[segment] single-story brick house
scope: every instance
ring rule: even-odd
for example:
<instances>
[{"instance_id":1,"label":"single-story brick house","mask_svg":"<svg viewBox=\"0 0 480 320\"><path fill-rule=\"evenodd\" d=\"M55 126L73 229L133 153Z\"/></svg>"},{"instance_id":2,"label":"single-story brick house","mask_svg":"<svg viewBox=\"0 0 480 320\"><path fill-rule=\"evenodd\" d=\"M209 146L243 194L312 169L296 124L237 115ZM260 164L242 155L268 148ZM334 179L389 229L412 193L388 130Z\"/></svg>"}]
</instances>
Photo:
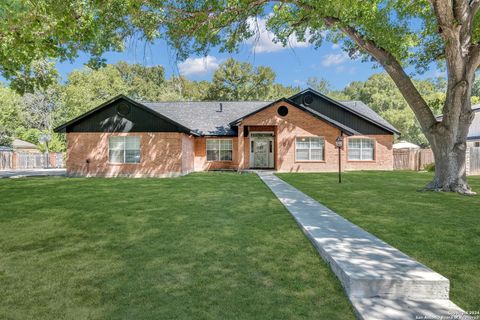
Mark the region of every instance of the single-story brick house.
<instances>
[{"instance_id":1,"label":"single-story brick house","mask_svg":"<svg viewBox=\"0 0 480 320\"><path fill-rule=\"evenodd\" d=\"M283 98L273 102L246 101L242 102L138 102L124 96L119 96L80 116L56 128L55 132L65 132L67 136L67 174L71 176L174 176L186 174L190 172L223 169L241 170L251 168L273 169L282 172L325 172L338 170L338 150L335 145L336 137L343 136L345 141L341 159L343 170L393 170L393 146L394 135L399 133L394 127L360 101L335 101L311 89L307 89L289 98Z\"/></svg>"}]
</instances>

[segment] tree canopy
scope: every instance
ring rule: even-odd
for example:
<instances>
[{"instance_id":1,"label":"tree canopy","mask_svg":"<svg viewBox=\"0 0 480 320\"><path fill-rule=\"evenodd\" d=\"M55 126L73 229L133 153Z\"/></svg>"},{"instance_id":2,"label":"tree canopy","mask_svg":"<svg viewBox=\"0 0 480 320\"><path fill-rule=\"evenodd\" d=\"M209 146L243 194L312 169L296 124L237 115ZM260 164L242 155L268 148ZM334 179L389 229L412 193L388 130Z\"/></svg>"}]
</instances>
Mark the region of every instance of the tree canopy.
<instances>
[{"instance_id":1,"label":"tree canopy","mask_svg":"<svg viewBox=\"0 0 480 320\"><path fill-rule=\"evenodd\" d=\"M101 56L106 51L119 51L124 49L125 41L139 32L142 39L150 41L159 36L159 29L162 18L158 7L148 6L142 0L115 0L93 1L74 0L70 1L50 0L22 1L12 0L5 0L0 2L0 72L5 78L10 79L21 73L28 74L32 68L32 62L47 59L66 60L74 60L81 51L91 55L89 66L94 67L104 65L105 61Z\"/></svg>"},{"instance_id":2,"label":"tree canopy","mask_svg":"<svg viewBox=\"0 0 480 320\"><path fill-rule=\"evenodd\" d=\"M212 82L207 92L206 98L209 100L267 100L276 99L283 96L288 96L290 92L294 91L292 87L273 86L276 75L274 71L268 67L261 66L254 68L251 63L237 61L233 59L229 59L221 64L214 74Z\"/></svg>"}]
</instances>

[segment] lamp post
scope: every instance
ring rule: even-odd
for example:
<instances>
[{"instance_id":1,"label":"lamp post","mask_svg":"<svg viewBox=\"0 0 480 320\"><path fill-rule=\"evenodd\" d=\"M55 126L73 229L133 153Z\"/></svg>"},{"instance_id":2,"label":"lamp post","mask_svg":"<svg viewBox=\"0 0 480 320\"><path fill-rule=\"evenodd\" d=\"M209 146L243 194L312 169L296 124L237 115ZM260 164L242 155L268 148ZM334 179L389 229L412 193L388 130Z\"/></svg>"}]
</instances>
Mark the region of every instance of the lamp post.
<instances>
[{"instance_id":1,"label":"lamp post","mask_svg":"<svg viewBox=\"0 0 480 320\"><path fill-rule=\"evenodd\" d=\"M344 140L343 136L338 136L336 139L335 143L338 150L338 166L339 164L338 171L338 180L340 184L341 182L341 150L343 147Z\"/></svg>"}]
</instances>

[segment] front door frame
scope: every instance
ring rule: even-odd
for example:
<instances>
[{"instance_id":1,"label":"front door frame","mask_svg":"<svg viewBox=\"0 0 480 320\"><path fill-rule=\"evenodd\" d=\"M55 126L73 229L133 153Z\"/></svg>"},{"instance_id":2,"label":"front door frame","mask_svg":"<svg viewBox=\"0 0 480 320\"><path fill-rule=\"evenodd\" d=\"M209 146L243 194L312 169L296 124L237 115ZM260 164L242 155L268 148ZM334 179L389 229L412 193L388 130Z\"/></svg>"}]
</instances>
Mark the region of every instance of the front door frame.
<instances>
[{"instance_id":1,"label":"front door frame","mask_svg":"<svg viewBox=\"0 0 480 320\"><path fill-rule=\"evenodd\" d=\"M276 151L275 142L275 131L249 131L249 150L250 154L249 159L249 168L268 169L275 169L276 164L275 153L276 155L275 149ZM267 153L268 163L267 167L255 167L254 149L252 147L256 140L265 140L269 142L269 150ZM272 135L269 137L263 137L259 138L255 137L255 135ZM271 147L271 153L270 151Z\"/></svg>"}]
</instances>

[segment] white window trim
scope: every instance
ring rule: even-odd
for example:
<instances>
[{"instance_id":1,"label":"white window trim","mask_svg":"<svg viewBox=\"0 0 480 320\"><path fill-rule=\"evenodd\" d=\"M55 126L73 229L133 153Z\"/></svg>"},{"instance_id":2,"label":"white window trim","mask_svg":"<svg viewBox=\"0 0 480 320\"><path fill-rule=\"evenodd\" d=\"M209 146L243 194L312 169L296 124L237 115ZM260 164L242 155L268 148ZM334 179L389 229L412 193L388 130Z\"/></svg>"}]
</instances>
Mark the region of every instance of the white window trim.
<instances>
[{"instance_id":1,"label":"white window trim","mask_svg":"<svg viewBox=\"0 0 480 320\"><path fill-rule=\"evenodd\" d=\"M136 165L140 164L142 160L141 153L141 136L136 136L138 135L132 136L120 136L112 135L108 137L108 164L117 165ZM126 151L127 149L125 148L126 144L126 138L129 137L135 137L139 138L139 142L140 160L139 162L125 162L126 156ZM123 162L111 162L110 159L110 138L112 138L113 137L122 137L124 141L123 156Z\"/></svg>"},{"instance_id":2,"label":"white window trim","mask_svg":"<svg viewBox=\"0 0 480 320\"><path fill-rule=\"evenodd\" d=\"M233 143L233 139L217 138L207 138L205 144L205 158L207 162L232 162L233 160L233 147L234 149ZM231 147L231 149L220 149L220 146L219 149L216 151L219 151L219 158L220 156L220 151L231 151L232 155L232 156L230 160L208 160L208 141L226 141L224 140L230 141Z\"/></svg>"},{"instance_id":3,"label":"white window trim","mask_svg":"<svg viewBox=\"0 0 480 320\"><path fill-rule=\"evenodd\" d=\"M325 138L322 136L296 136L295 139L295 151L294 149L295 155L295 162L326 162L325 159L325 147L326 149L325 142ZM311 146L311 142L309 142L309 149L301 149L304 150L309 150L309 159L298 159L297 156L297 139L301 139L303 138L309 138L307 139L314 138L318 138L322 140L323 142L322 155L322 159L319 160L315 159L311 160L311 150L312 150ZM318 148L314 148L312 149L316 149Z\"/></svg>"},{"instance_id":4,"label":"white window trim","mask_svg":"<svg viewBox=\"0 0 480 320\"><path fill-rule=\"evenodd\" d=\"M353 138L348 138L347 145L347 161L352 162L375 162L376 160L376 141L374 138L364 137L351 137ZM349 141L352 140L369 140L373 141L373 146L372 159L362 159L363 150L363 146L362 142L360 148L353 148L354 150L359 149L360 151L360 159L350 159L350 150Z\"/></svg>"}]
</instances>

